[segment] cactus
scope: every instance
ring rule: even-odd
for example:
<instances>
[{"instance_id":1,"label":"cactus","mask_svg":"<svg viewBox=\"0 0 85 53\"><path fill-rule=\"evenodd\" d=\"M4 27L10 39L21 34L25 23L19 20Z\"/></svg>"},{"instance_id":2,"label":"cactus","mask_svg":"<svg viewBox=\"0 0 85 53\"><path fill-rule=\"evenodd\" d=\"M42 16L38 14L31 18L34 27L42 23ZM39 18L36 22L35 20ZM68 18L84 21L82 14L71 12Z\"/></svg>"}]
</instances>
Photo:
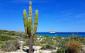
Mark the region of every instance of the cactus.
<instances>
[{"instance_id":1,"label":"cactus","mask_svg":"<svg viewBox=\"0 0 85 53\"><path fill-rule=\"evenodd\" d=\"M35 11L35 17L33 22L32 17L32 1L30 1L29 5L30 3L29 10L28 14L29 13L27 16L26 9L24 9L23 14L24 19L22 20L24 20L24 24L25 32L28 36L29 40L29 52L27 53L33 53L33 49L32 51L33 47L32 48L33 44L33 37L35 34L37 30L38 22L38 10Z\"/></svg>"}]
</instances>

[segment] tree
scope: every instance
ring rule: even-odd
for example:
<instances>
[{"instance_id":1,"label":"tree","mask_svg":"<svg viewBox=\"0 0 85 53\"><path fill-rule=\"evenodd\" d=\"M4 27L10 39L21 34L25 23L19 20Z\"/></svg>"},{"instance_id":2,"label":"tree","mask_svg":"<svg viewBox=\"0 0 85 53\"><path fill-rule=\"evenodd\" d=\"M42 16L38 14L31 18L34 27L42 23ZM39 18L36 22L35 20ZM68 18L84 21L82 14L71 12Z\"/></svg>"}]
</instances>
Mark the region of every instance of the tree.
<instances>
[{"instance_id":1,"label":"tree","mask_svg":"<svg viewBox=\"0 0 85 53\"><path fill-rule=\"evenodd\" d=\"M30 1L29 6L30 4L29 8L29 12L28 17L26 11L24 8L23 15L24 19L22 20L24 20L24 24L25 32L27 35L29 39L29 52L27 53L33 53L33 38L37 30L38 22L38 10L35 11L35 17L33 22L32 17L32 1Z\"/></svg>"}]
</instances>

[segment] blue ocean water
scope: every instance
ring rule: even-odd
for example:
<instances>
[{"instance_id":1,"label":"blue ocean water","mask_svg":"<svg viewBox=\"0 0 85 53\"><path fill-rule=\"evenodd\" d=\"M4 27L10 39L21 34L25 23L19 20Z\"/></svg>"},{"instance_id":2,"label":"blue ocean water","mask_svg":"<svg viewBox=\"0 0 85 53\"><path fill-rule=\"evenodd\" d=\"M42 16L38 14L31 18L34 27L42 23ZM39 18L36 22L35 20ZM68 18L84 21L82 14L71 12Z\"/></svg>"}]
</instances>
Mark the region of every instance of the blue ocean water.
<instances>
[{"instance_id":1,"label":"blue ocean water","mask_svg":"<svg viewBox=\"0 0 85 53\"><path fill-rule=\"evenodd\" d=\"M37 32L36 34L43 36L53 36L66 37L85 37L85 32L57 32L53 33L47 32Z\"/></svg>"}]
</instances>

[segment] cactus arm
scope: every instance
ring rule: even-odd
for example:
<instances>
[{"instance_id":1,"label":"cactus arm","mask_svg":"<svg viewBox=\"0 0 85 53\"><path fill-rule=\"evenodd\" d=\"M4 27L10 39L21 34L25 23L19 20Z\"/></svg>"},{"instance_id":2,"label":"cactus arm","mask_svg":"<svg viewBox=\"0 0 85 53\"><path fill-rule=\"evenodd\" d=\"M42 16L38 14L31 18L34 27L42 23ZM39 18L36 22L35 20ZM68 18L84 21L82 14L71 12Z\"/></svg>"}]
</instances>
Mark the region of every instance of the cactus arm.
<instances>
[{"instance_id":1,"label":"cactus arm","mask_svg":"<svg viewBox=\"0 0 85 53\"><path fill-rule=\"evenodd\" d=\"M36 10L35 13L34 24L34 34L37 30L38 22L38 10Z\"/></svg>"},{"instance_id":2,"label":"cactus arm","mask_svg":"<svg viewBox=\"0 0 85 53\"><path fill-rule=\"evenodd\" d=\"M27 34L27 16L26 9L24 9L23 12L23 17L24 25L25 31Z\"/></svg>"}]
</instances>

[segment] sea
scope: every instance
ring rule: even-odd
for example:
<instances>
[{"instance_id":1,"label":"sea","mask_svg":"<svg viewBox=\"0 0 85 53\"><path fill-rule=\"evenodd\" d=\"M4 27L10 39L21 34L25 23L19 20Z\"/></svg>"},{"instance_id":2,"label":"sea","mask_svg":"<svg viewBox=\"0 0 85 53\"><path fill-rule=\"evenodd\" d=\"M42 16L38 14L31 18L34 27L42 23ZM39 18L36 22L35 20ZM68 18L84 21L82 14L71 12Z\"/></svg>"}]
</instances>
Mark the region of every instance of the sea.
<instances>
[{"instance_id":1,"label":"sea","mask_svg":"<svg viewBox=\"0 0 85 53\"><path fill-rule=\"evenodd\" d=\"M39 32L35 33L38 34L40 36L50 36L55 37L53 36L64 37L85 37L85 32L57 32L53 33L47 32Z\"/></svg>"}]
</instances>

